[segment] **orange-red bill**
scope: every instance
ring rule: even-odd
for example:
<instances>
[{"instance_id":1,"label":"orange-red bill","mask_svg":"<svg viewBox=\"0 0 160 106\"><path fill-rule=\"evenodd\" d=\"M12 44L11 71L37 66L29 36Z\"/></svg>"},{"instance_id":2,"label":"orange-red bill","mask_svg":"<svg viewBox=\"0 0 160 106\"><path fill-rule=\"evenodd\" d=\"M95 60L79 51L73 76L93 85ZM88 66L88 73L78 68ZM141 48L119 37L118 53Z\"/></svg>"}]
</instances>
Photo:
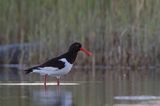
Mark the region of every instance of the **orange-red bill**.
<instances>
[{"instance_id":1,"label":"orange-red bill","mask_svg":"<svg viewBox=\"0 0 160 106\"><path fill-rule=\"evenodd\" d=\"M88 55L92 56L93 54L89 51L83 48L81 48L79 49Z\"/></svg>"}]
</instances>

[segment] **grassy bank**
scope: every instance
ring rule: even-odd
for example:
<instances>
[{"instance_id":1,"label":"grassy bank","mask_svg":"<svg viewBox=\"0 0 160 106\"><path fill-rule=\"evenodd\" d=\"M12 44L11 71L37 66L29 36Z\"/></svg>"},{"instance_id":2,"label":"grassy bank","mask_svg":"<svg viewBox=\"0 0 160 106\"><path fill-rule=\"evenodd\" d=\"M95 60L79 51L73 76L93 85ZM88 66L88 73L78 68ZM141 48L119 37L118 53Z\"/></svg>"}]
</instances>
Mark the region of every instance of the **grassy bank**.
<instances>
[{"instance_id":1,"label":"grassy bank","mask_svg":"<svg viewBox=\"0 0 160 106\"><path fill-rule=\"evenodd\" d=\"M0 3L0 44L24 43L31 42L42 42L46 46L46 50L40 47L38 53L31 49L30 52L30 64L35 64L57 55L58 53L66 51L67 48L72 42L77 41L81 42L86 48L94 52L96 64L125 65L147 65L149 64L154 65L159 63L160 59L159 39L160 29L160 13L159 9L160 5L160 0L93 0L1 0ZM82 54L79 58L79 63L84 64L87 59L83 60L82 57L85 58Z\"/></svg>"}]
</instances>

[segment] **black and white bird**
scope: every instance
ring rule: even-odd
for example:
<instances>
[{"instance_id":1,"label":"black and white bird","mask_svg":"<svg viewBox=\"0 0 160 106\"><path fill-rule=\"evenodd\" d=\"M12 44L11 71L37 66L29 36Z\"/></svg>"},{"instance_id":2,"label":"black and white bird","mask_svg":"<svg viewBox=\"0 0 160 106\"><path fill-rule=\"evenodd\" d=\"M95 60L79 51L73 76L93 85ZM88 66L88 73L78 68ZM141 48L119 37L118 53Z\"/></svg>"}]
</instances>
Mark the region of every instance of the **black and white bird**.
<instances>
[{"instance_id":1,"label":"black and white bird","mask_svg":"<svg viewBox=\"0 0 160 106\"><path fill-rule=\"evenodd\" d=\"M65 53L59 56L49 60L46 62L37 66L29 68L29 69L24 70L26 74L33 73L38 73L42 75L44 75L44 81L45 79L44 84L46 88L46 84L47 76L52 76L57 78L57 84L59 87L59 81L60 77L70 72L71 69L76 58L79 51L83 51L84 52L88 55L92 56L92 53L83 48L82 48L81 44L76 42L77 43L74 43L70 46L68 51Z\"/></svg>"}]
</instances>

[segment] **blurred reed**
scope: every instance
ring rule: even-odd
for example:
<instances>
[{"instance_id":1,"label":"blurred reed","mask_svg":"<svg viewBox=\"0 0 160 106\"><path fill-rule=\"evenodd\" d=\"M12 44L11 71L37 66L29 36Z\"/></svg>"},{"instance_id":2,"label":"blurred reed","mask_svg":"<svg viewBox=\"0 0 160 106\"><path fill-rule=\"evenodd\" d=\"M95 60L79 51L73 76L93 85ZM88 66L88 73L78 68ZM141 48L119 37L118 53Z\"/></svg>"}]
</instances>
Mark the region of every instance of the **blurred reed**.
<instances>
[{"instance_id":1,"label":"blurred reed","mask_svg":"<svg viewBox=\"0 0 160 106\"><path fill-rule=\"evenodd\" d=\"M68 46L73 42L77 41L82 43L84 47L94 52L96 65L130 65L134 66L149 65L157 65L160 61L160 50L158 45L160 45L160 30L160 10L159 12L160 0L0 0L0 43L1 45L17 43L37 42L41 42L45 48L40 46L38 51L33 49L28 50L30 54L29 56L30 64L36 64L47 59L57 55L58 53L66 51ZM80 64L84 64L92 59L82 59L86 56L81 55L78 58ZM24 63L23 57L24 55L22 53L20 63Z\"/></svg>"}]
</instances>

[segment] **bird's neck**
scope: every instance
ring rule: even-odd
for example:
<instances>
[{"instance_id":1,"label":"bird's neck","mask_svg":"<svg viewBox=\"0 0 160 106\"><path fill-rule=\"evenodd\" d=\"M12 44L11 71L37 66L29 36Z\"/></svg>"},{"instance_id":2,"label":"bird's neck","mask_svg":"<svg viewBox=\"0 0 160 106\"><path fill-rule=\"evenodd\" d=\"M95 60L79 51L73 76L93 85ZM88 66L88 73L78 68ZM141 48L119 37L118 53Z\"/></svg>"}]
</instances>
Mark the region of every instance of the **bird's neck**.
<instances>
[{"instance_id":1,"label":"bird's neck","mask_svg":"<svg viewBox=\"0 0 160 106\"><path fill-rule=\"evenodd\" d=\"M67 61L71 63L72 64L73 64L77 56L77 53L68 52L67 55L68 55L66 59L67 59Z\"/></svg>"}]
</instances>

